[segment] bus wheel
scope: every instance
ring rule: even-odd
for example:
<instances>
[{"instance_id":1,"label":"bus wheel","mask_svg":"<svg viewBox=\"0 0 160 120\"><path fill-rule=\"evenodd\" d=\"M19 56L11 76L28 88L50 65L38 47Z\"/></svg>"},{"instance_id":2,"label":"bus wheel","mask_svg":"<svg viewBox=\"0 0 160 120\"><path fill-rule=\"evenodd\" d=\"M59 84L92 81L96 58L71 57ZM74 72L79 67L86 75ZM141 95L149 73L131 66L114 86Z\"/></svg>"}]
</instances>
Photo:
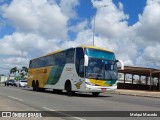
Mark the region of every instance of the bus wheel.
<instances>
[{"instance_id":1,"label":"bus wheel","mask_svg":"<svg viewBox=\"0 0 160 120\"><path fill-rule=\"evenodd\" d=\"M69 96L74 94L74 91L73 93L70 81L67 81L65 85L65 89L67 93L68 96L69 94Z\"/></svg>"},{"instance_id":2,"label":"bus wheel","mask_svg":"<svg viewBox=\"0 0 160 120\"><path fill-rule=\"evenodd\" d=\"M40 82L36 81L36 91L39 91L39 83Z\"/></svg>"},{"instance_id":3,"label":"bus wheel","mask_svg":"<svg viewBox=\"0 0 160 120\"><path fill-rule=\"evenodd\" d=\"M33 91L36 91L36 85L34 81L32 83Z\"/></svg>"},{"instance_id":4,"label":"bus wheel","mask_svg":"<svg viewBox=\"0 0 160 120\"><path fill-rule=\"evenodd\" d=\"M92 92L92 95L96 97L97 96L101 93L99 92Z\"/></svg>"}]
</instances>

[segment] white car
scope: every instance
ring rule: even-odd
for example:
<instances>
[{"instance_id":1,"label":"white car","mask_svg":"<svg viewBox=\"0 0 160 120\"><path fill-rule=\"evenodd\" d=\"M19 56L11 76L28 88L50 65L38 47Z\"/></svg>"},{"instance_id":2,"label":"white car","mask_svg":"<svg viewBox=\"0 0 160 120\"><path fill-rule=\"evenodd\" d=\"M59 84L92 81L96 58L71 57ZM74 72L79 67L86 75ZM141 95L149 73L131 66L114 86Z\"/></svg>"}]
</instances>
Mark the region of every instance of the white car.
<instances>
[{"instance_id":1,"label":"white car","mask_svg":"<svg viewBox=\"0 0 160 120\"><path fill-rule=\"evenodd\" d=\"M20 87L26 87L27 85L27 80L19 80L19 84L18 82L19 86Z\"/></svg>"}]
</instances>

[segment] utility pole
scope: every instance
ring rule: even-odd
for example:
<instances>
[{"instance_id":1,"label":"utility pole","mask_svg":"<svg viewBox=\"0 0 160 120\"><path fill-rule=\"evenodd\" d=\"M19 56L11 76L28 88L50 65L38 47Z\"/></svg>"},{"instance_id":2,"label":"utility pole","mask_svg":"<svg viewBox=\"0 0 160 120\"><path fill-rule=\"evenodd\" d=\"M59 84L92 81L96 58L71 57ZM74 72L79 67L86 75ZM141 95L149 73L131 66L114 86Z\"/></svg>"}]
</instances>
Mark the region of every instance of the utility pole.
<instances>
[{"instance_id":1,"label":"utility pole","mask_svg":"<svg viewBox=\"0 0 160 120\"><path fill-rule=\"evenodd\" d=\"M93 47L95 45L94 40L95 32L96 24L95 20L96 22L96 14L98 13L95 13L95 16L93 18ZM102 5L104 6L100 6L98 9L102 8L103 7L107 7L109 5Z\"/></svg>"}]
</instances>

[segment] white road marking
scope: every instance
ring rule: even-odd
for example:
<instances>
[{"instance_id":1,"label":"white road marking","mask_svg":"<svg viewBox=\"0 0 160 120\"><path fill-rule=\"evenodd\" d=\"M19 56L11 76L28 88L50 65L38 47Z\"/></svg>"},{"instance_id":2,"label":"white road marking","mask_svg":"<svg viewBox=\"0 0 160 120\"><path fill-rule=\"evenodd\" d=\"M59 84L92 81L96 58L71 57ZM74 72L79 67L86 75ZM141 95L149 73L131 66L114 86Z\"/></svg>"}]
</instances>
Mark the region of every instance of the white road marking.
<instances>
[{"instance_id":1,"label":"white road marking","mask_svg":"<svg viewBox=\"0 0 160 120\"><path fill-rule=\"evenodd\" d=\"M42 107L45 109L51 111L57 111L46 107Z\"/></svg>"},{"instance_id":2,"label":"white road marking","mask_svg":"<svg viewBox=\"0 0 160 120\"><path fill-rule=\"evenodd\" d=\"M24 101L24 100L11 96L7 96L10 98L20 101Z\"/></svg>"},{"instance_id":3,"label":"white road marking","mask_svg":"<svg viewBox=\"0 0 160 120\"><path fill-rule=\"evenodd\" d=\"M72 117L79 120L87 120L79 117L76 117L65 113L54 110L46 107L42 107L45 109L50 111L54 111L58 113L62 114L68 117Z\"/></svg>"}]
</instances>

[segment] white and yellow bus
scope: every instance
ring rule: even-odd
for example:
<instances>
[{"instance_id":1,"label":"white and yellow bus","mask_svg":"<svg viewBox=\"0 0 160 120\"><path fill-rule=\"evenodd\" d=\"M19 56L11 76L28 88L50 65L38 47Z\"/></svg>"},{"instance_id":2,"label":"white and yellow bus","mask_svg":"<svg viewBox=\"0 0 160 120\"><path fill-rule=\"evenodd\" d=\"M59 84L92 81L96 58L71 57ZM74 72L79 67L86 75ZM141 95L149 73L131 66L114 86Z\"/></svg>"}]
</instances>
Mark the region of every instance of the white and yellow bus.
<instances>
[{"instance_id":1,"label":"white and yellow bus","mask_svg":"<svg viewBox=\"0 0 160 120\"><path fill-rule=\"evenodd\" d=\"M58 92L62 92L60 91L66 90L67 94L70 95L74 93L75 92L82 92L91 93L95 96L98 96L100 92L112 91L116 89L114 85L116 82L118 78L117 71L117 65L118 59L117 61L114 54L112 51L97 47L91 46L80 46L82 47L70 48L65 50L61 50L53 52L43 56L30 60L30 63L28 73L28 86L33 88L34 91L38 91L46 89L53 89L53 91Z\"/></svg>"}]
</instances>

